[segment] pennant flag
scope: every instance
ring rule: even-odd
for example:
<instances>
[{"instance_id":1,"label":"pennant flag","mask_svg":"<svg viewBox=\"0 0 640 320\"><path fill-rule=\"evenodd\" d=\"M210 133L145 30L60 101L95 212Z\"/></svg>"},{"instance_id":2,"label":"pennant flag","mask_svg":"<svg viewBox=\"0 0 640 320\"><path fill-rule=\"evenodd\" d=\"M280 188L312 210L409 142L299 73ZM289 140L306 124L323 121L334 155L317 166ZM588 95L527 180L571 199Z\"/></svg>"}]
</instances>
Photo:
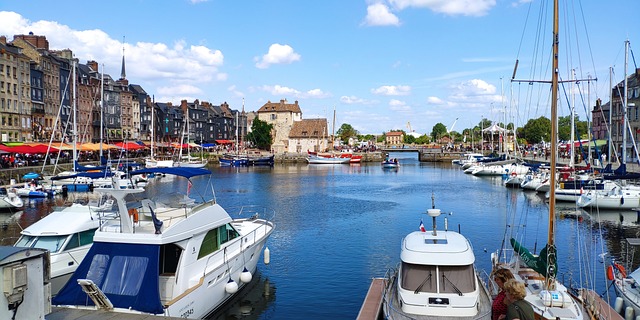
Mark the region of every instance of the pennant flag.
<instances>
[{"instance_id":1,"label":"pennant flag","mask_svg":"<svg viewBox=\"0 0 640 320\"><path fill-rule=\"evenodd\" d=\"M419 228L421 232L426 232L426 230L423 224L422 218L420 222Z\"/></svg>"},{"instance_id":2,"label":"pennant flag","mask_svg":"<svg viewBox=\"0 0 640 320\"><path fill-rule=\"evenodd\" d=\"M192 185L192 183L189 179L188 182L187 195L189 195Z\"/></svg>"}]
</instances>

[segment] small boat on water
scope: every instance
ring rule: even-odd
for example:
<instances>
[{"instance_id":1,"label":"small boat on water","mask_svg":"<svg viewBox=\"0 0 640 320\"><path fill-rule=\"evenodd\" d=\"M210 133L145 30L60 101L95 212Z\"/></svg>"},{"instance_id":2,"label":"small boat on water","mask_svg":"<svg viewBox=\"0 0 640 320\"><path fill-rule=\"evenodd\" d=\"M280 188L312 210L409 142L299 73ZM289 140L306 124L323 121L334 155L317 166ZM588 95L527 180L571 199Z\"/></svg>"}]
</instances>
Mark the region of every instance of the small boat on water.
<instances>
[{"instance_id":1,"label":"small boat on water","mask_svg":"<svg viewBox=\"0 0 640 320\"><path fill-rule=\"evenodd\" d=\"M491 298L484 282L480 277L475 267L475 257L470 241L459 233L447 230L437 230L436 219L442 212L433 206L426 212L433 220L433 230L429 231L425 229L421 221L420 230L409 233L402 241L399 267L389 272L383 296L383 305L384 319L491 319Z\"/></svg>"},{"instance_id":2,"label":"small boat on water","mask_svg":"<svg viewBox=\"0 0 640 320\"><path fill-rule=\"evenodd\" d=\"M14 209L23 207L24 204L22 199L13 191L9 191L4 187L0 187L0 210L7 209Z\"/></svg>"},{"instance_id":3,"label":"small boat on water","mask_svg":"<svg viewBox=\"0 0 640 320\"><path fill-rule=\"evenodd\" d=\"M349 157L333 156L326 156L309 154L307 158L307 162L310 164L346 164L350 163L351 158Z\"/></svg>"},{"instance_id":4,"label":"small boat on water","mask_svg":"<svg viewBox=\"0 0 640 320\"><path fill-rule=\"evenodd\" d=\"M224 154L224 155L219 158L219 162L221 166L222 166L245 167L249 165L249 161L248 157L241 155Z\"/></svg>"},{"instance_id":5,"label":"small boat on water","mask_svg":"<svg viewBox=\"0 0 640 320\"><path fill-rule=\"evenodd\" d=\"M71 278L52 301L55 306L76 309L99 310L113 314L122 313L200 319L205 318L230 299L251 280L263 248L265 263L269 263L270 255L264 245L276 226L271 220L273 212L263 208L245 206L229 213L219 205L209 184L199 187L190 180L195 177L211 180L212 172L206 169L174 167L136 170L130 174L172 174L186 179L191 194L201 195L198 201L187 196L183 201L172 201L165 203L146 198L136 199L145 190L139 189L104 189L100 191L113 197L118 208L115 215L102 221L93 238L93 245Z\"/></svg>"},{"instance_id":6,"label":"small boat on water","mask_svg":"<svg viewBox=\"0 0 640 320\"><path fill-rule=\"evenodd\" d=\"M381 164L382 168L389 168L387 169L394 168L398 168L400 165L400 163L397 158L390 159L388 158L384 160L383 160Z\"/></svg>"}]
</instances>

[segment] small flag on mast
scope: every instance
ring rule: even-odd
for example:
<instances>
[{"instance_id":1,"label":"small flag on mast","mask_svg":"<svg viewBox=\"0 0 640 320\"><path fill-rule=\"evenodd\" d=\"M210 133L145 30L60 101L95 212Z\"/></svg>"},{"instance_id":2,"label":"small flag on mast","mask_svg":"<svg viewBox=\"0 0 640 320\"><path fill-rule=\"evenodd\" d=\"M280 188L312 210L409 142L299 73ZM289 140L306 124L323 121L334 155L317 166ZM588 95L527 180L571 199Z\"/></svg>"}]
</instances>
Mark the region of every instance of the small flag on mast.
<instances>
[{"instance_id":1,"label":"small flag on mast","mask_svg":"<svg viewBox=\"0 0 640 320\"><path fill-rule=\"evenodd\" d=\"M419 228L421 232L426 232L426 230L423 224L422 218L420 222Z\"/></svg>"}]
</instances>

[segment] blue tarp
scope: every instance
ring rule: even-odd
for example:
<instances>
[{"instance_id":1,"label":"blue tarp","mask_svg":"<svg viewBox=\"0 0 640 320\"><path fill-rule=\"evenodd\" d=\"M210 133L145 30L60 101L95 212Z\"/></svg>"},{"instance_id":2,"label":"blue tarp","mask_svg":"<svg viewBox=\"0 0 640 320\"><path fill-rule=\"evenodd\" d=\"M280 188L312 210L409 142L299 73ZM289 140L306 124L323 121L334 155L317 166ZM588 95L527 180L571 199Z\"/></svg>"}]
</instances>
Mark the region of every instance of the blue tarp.
<instances>
[{"instance_id":1,"label":"blue tarp","mask_svg":"<svg viewBox=\"0 0 640 320\"><path fill-rule=\"evenodd\" d=\"M201 145L201 147L206 148L214 147L218 144L212 143L205 143Z\"/></svg>"},{"instance_id":2,"label":"blue tarp","mask_svg":"<svg viewBox=\"0 0 640 320\"><path fill-rule=\"evenodd\" d=\"M156 314L160 314L164 312L159 293L159 255L160 247L156 245L94 242L88 253L70 279L51 302L55 305L90 306L94 305L92 300L88 298L77 281L81 279L92 280L95 284L109 299L116 308L130 308L138 311Z\"/></svg>"},{"instance_id":3,"label":"blue tarp","mask_svg":"<svg viewBox=\"0 0 640 320\"><path fill-rule=\"evenodd\" d=\"M105 166L84 166L80 165L77 161L74 161L74 165L75 167L74 171L78 172L83 171L106 170L108 168Z\"/></svg>"},{"instance_id":4,"label":"blue tarp","mask_svg":"<svg viewBox=\"0 0 640 320\"><path fill-rule=\"evenodd\" d=\"M164 168L150 168L142 169L130 172L130 175L147 174L157 173L170 174L185 177L189 179L194 176L211 174L212 172L206 169L199 168L179 167L168 167Z\"/></svg>"}]
</instances>

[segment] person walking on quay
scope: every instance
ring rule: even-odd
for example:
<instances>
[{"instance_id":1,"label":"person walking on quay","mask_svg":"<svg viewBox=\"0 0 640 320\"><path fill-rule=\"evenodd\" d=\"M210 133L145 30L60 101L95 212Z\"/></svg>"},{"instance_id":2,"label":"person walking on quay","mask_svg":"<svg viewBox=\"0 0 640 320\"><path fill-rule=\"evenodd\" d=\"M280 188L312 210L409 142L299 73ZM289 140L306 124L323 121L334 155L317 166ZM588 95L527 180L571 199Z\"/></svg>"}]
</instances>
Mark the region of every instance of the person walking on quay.
<instances>
[{"instance_id":1,"label":"person walking on quay","mask_svg":"<svg viewBox=\"0 0 640 320\"><path fill-rule=\"evenodd\" d=\"M524 300L526 293L524 283L516 281L515 279L510 279L504 285L504 289L506 293L506 300L508 303L506 316L506 320L534 320L534 312L530 304Z\"/></svg>"}]
</instances>

